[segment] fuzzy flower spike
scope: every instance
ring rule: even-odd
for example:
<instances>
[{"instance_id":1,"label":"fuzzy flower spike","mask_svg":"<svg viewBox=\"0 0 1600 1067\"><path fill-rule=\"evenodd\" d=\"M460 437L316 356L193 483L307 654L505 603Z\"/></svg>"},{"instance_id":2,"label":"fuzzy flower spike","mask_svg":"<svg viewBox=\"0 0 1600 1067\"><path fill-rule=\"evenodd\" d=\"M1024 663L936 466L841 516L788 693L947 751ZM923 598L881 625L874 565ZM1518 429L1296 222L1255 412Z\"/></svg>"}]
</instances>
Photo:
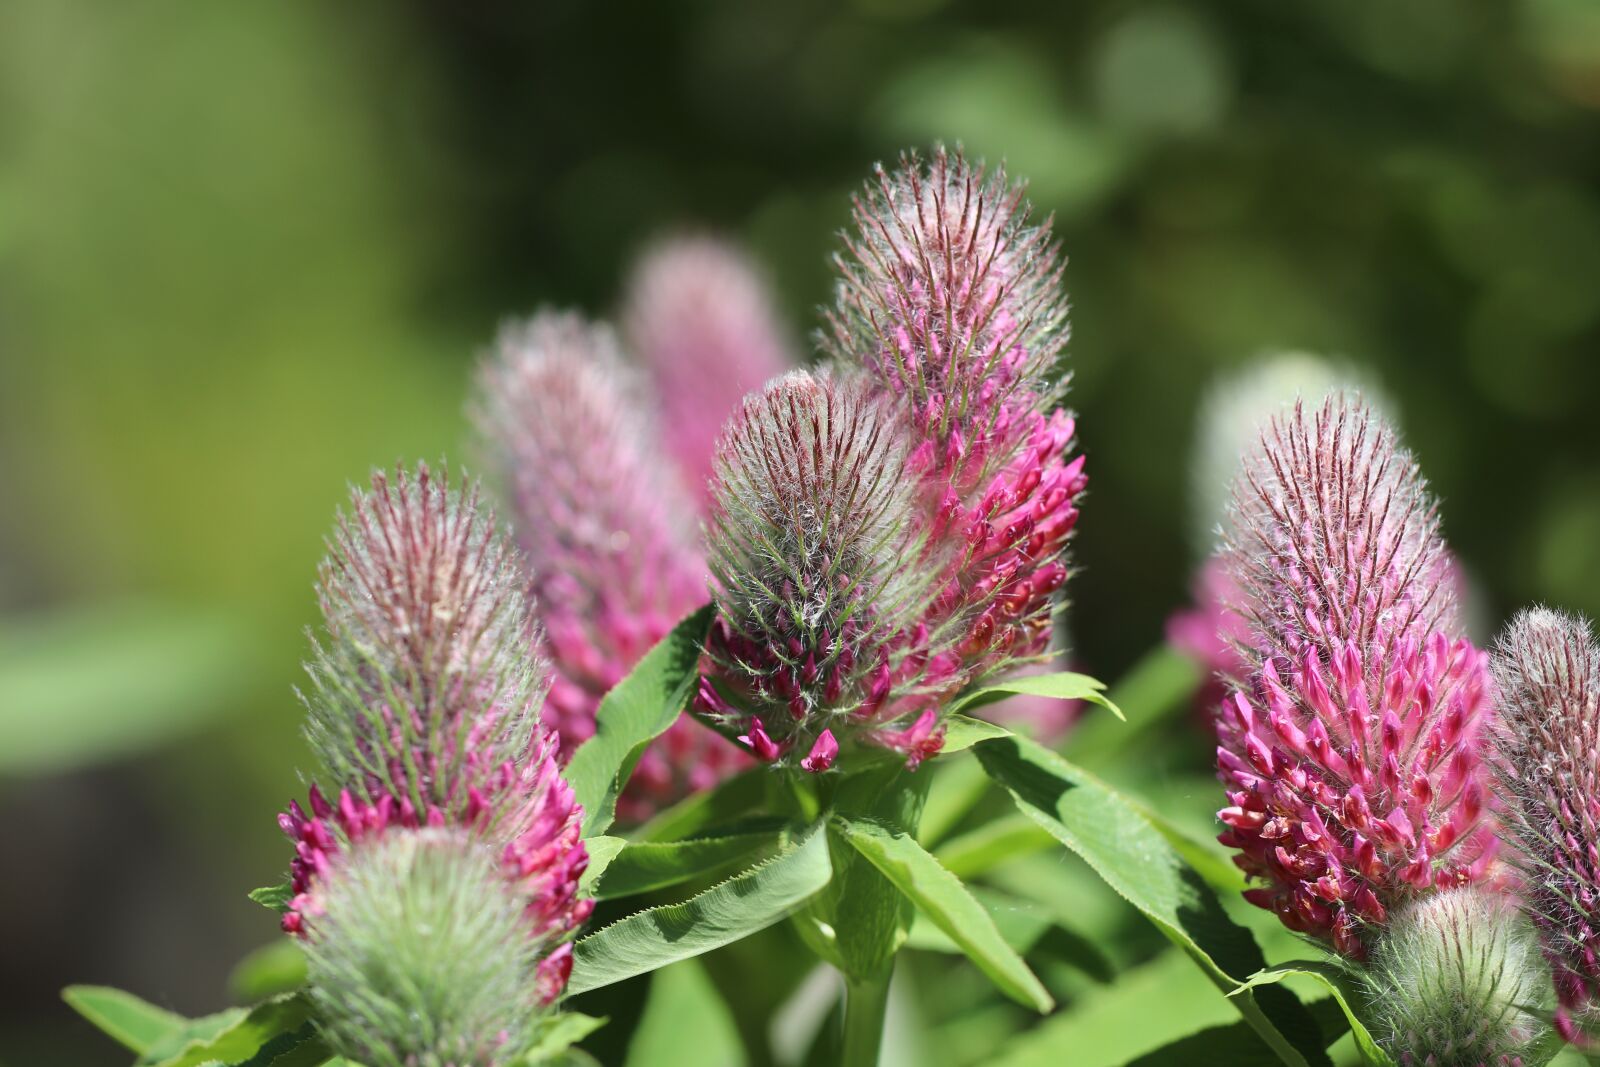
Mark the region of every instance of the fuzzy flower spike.
<instances>
[{"instance_id":1,"label":"fuzzy flower spike","mask_svg":"<svg viewBox=\"0 0 1600 1067\"><path fill-rule=\"evenodd\" d=\"M702 681L699 708L715 721L740 731L742 740L760 760L820 772L831 767L843 747L863 743L901 752L912 767L937 750L942 740L936 697L955 675L955 655L932 646L921 617L931 585L920 563L921 545L906 466L905 428L896 408L877 399L862 378L793 372L748 399L721 441L708 532L710 563L720 615L709 645L714 672Z\"/></svg>"},{"instance_id":2,"label":"fuzzy flower spike","mask_svg":"<svg viewBox=\"0 0 1600 1067\"><path fill-rule=\"evenodd\" d=\"M621 360L611 331L572 314L545 312L502 330L496 350L480 370L473 416L514 502L519 537L534 573L533 591L555 670L546 714L560 736L564 758L593 733L599 701L677 621L708 598L691 499L660 455L638 382ZM737 749L686 716L647 749L619 803L621 817L636 822L690 792L710 787L746 762Z\"/></svg>"},{"instance_id":3,"label":"fuzzy flower spike","mask_svg":"<svg viewBox=\"0 0 1600 1067\"><path fill-rule=\"evenodd\" d=\"M1064 553L1086 482L1082 456L1068 461L1075 421L1059 404L1066 384L1059 366L1068 336L1062 260L1046 226L1031 226L1021 186L940 147L927 162L909 154L892 174L881 169L854 207L854 227L837 262L841 274L825 343L838 363L864 367L879 393L906 402L911 412L912 447L908 460L926 520L928 558L939 567L939 594L925 622L940 639L953 641L968 681L1004 671L1020 657L1040 657L1049 646L1054 596L1068 576Z\"/></svg>"},{"instance_id":4,"label":"fuzzy flower spike","mask_svg":"<svg viewBox=\"0 0 1600 1067\"><path fill-rule=\"evenodd\" d=\"M311 787L308 811L293 803L279 824L297 846L291 870L295 896L283 922L287 931L306 934L323 912L322 887L345 855L385 836L426 827L461 829L490 849L508 885L522 902L525 934L540 950L546 987L558 993L570 964L569 936L593 909L576 891L588 857L580 838L581 812L555 761L555 744L537 720L546 683L545 666L529 651L537 645L537 629L526 607L527 578L514 549L480 508L476 486L457 492L424 465L414 475L374 473L369 491L356 492L331 541L318 586L328 633L308 666L307 733L330 791Z\"/></svg>"},{"instance_id":5,"label":"fuzzy flower spike","mask_svg":"<svg viewBox=\"0 0 1600 1067\"><path fill-rule=\"evenodd\" d=\"M1277 914L1287 927L1325 940L1346 957L1365 959L1369 929L1385 924L1392 909L1414 896L1483 879L1493 859L1494 834L1487 815L1479 743L1492 699L1486 656L1462 637L1435 508L1415 464L1388 427L1355 395L1333 394L1312 411L1301 405L1269 422L1238 476L1221 556L1250 635L1239 651L1245 666L1217 715L1219 774L1229 794L1220 841L1239 850L1234 862L1263 884L1246 892L1248 900Z\"/></svg>"},{"instance_id":6,"label":"fuzzy flower spike","mask_svg":"<svg viewBox=\"0 0 1600 1067\"><path fill-rule=\"evenodd\" d=\"M1501 697L1501 712L1494 742L1495 777L1504 806L1502 822L1511 862L1519 869L1523 903L1539 934L1553 971L1559 1002L1556 1024L1565 1039L1590 1041L1600 999L1600 651L1585 620L1540 607L1520 613L1499 640L1493 665ZM1589 1039L1579 1034L1580 1027L1592 1031Z\"/></svg>"}]
</instances>

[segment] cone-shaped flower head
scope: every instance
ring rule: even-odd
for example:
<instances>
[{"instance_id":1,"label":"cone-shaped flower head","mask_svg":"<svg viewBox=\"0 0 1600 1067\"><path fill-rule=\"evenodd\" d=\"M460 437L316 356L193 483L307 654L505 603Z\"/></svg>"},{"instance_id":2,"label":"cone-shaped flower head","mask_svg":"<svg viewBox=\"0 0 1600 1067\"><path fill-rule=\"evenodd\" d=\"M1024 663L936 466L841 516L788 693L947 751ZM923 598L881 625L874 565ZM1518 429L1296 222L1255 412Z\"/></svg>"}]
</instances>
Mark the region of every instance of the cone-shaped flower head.
<instances>
[{"instance_id":1,"label":"cone-shaped flower head","mask_svg":"<svg viewBox=\"0 0 1600 1067\"><path fill-rule=\"evenodd\" d=\"M578 927L593 907L576 893L588 856L580 838L581 812L555 761L555 742L537 721L545 671L533 652L539 639L524 597L529 580L514 549L479 506L476 488L455 493L444 479L420 466L416 475L375 473L370 492L355 492L351 512L340 520L322 571L321 596L328 631L310 666L307 733L322 765L318 778L329 790L312 785L308 811L293 803L279 823L297 847L291 870L295 898L283 921L286 930L303 933L316 914L316 889L342 855L364 842L425 826L470 830L498 855L504 879L522 900L527 934L552 948ZM555 950L553 968L564 967L565 950Z\"/></svg>"},{"instance_id":2,"label":"cone-shaped flower head","mask_svg":"<svg viewBox=\"0 0 1600 1067\"><path fill-rule=\"evenodd\" d=\"M621 320L629 348L649 371L664 419L664 441L690 484L707 497L716 439L745 396L791 368L795 362L775 312L765 279L741 249L711 236L683 236L662 241L646 251L631 274Z\"/></svg>"},{"instance_id":3,"label":"cone-shaped flower head","mask_svg":"<svg viewBox=\"0 0 1600 1067\"><path fill-rule=\"evenodd\" d=\"M1068 334L1061 259L1046 227L1031 226L1020 186L939 147L927 163L909 155L892 174L881 169L854 207L854 231L846 239L827 344L838 363L865 367L880 392L910 406L913 440L908 467L919 482L920 507L928 516L928 543L944 567L930 628L959 630L963 668L978 675L1006 668L1012 657L1041 655L1049 643L1053 596L1066 580L1065 547L1077 519L1077 499L1086 484L1082 459L1066 460L1075 422L1059 405L1065 382L1059 366Z\"/></svg>"},{"instance_id":4,"label":"cone-shaped flower head","mask_svg":"<svg viewBox=\"0 0 1600 1067\"><path fill-rule=\"evenodd\" d=\"M528 936L520 899L500 873L497 856L479 837L462 830L426 829L389 833L361 843L339 859L316 889L317 915L306 931L307 989L321 1032L336 1053L370 1067L498 1067L520 1062L543 1010L540 941Z\"/></svg>"},{"instance_id":5,"label":"cone-shaped flower head","mask_svg":"<svg viewBox=\"0 0 1600 1067\"><path fill-rule=\"evenodd\" d=\"M1511 861L1519 870L1521 898L1537 929L1554 972L1560 1004L1556 1019L1564 1037L1575 1039L1579 1025L1592 1029L1600 1000L1600 652L1585 620L1541 607L1520 613L1500 639L1493 662L1502 705L1494 741L1494 774L1503 803L1502 826Z\"/></svg>"},{"instance_id":6,"label":"cone-shaped flower head","mask_svg":"<svg viewBox=\"0 0 1600 1067\"><path fill-rule=\"evenodd\" d=\"M538 628L525 606L528 577L513 546L496 530L474 484L459 492L423 464L415 474L374 472L369 491L353 491L350 511L340 517L321 568L318 591L327 631L307 667L311 685L302 696L308 713L306 734L330 784L376 797L389 796L401 814L426 818L436 809L452 822L501 787L505 768L519 766L538 737L540 707L549 680L545 664L532 653Z\"/></svg>"},{"instance_id":7,"label":"cone-shaped flower head","mask_svg":"<svg viewBox=\"0 0 1600 1067\"><path fill-rule=\"evenodd\" d=\"M1240 652L1247 667L1217 714L1219 772L1230 797L1220 841L1241 851L1234 862L1265 884L1245 894L1293 929L1326 939L1345 955L1363 958L1367 928L1384 923L1390 910L1420 892L1479 881L1492 861L1494 837L1486 812L1480 744L1492 696L1486 657L1460 635L1445 549L1432 500L1416 466L1389 428L1356 397L1335 393L1312 412L1301 406L1269 423L1237 479L1222 555L1251 636Z\"/></svg>"},{"instance_id":8,"label":"cone-shaped flower head","mask_svg":"<svg viewBox=\"0 0 1600 1067\"><path fill-rule=\"evenodd\" d=\"M720 444L708 530L709 559L720 616L709 647L716 671L701 684L700 710L738 730L758 759L820 771L832 766L841 746L860 741L904 752L913 766L943 741L932 694L953 677L954 654L938 648L920 620L930 591L913 510L914 487L906 475L906 433L897 408L876 398L863 378L794 372L747 399Z\"/></svg>"},{"instance_id":9,"label":"cone-shaped flower head","mask_svg":"<svg viewBox=\"0 0 1600 1067\"><path fill-rule=\"evenodd\" d=\"M1462 887L1422 897L1398 909L1376 944L1362 979L1375 1038L1402 1067L1534 1067L1545 1060L1536 1047L1547 1028L1535 1013L1547 1000L1549 981L1539 958L1536 941L1522 916L1503 895L1480 887Z\"/></svg>"},{"instance_id":10,"label":"cone-shaped flower head","mask_svg":"<svg viewBox=\"0 0 1600 1067\"><path fill-rule=\"evenodd\" d=\"M481 368L473 413L514 502L518 534L534 573L533 592L556 673L546 711L567 756L594 731L595 714L601 699L682 616L703 604L708 597L691 500L660 454L636 379L621 362L612 333L575 315L545 312L502 331L497 348ZM709 787L744 762L738 750L686 716L646 750L620 803L622 817L637 820L694 790Z\"/></svg>"}]
</instances>

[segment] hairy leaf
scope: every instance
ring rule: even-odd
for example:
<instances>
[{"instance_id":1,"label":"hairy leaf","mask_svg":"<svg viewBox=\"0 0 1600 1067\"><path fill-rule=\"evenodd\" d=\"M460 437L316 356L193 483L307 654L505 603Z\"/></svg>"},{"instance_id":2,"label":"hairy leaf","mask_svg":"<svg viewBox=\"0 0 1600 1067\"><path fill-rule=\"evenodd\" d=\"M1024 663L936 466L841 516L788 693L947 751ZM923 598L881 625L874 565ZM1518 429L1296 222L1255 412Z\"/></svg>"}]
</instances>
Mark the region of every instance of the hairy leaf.
<instances>
[{"instance_id":1,"label":"hairy leaf","mask_svg":"<svg viewBox=\"0 0 1600 1067\"><path fill-rule=\"evenodd\" d=\"M566 992L573 995L617 982L720 947L780 921L826 885L832 873L825 835L814 827L773 858L682 903L654 908L631 915L577 942L572 975Z\"/></svg>"},{"instance_id":2,"label":"hairy leaf","mask_svg":"<svg viewBox=\"0 0 1600 1067\"><path fill-rule=\"evenodd\" d=\"M600 899L611 899L649 892L701 877L714 875L778 846L782 839L774 829L744 833L731 833L672 842L629 842L616 856L599 882L595 895Z\"/></svg>"},{"instance_id":3,"label":"hairy leaf","mask_svg":"<svg viewBox=\"0 0 1600 1067\"><path fill-rule=\"evenodd\" d=\"M1122 710L1105 695L1105 684L1089 676L1071 672L1053 673L1015 677L980 689L960 699L954 707L957 712L966 712L1020 694L1062 699L1083 700L1101 706L1120 719L1126 719Z\"/></svg>"},{"instance_id":4,"label":"hairy leaf","mask_svg":"<svg viewBox=\"0 0 1600 1067\"><path fill-rule=\"evenodd\" d=\"M691 698L698 676L698 666L715 610L709 604L685 618L634 667L603 699L596 713L595 733L575 751L564 773L585 813L583 835L590 838L604 833L614 821L616 801L647 744L672 726Z\"/></svg>"}]
</instances>

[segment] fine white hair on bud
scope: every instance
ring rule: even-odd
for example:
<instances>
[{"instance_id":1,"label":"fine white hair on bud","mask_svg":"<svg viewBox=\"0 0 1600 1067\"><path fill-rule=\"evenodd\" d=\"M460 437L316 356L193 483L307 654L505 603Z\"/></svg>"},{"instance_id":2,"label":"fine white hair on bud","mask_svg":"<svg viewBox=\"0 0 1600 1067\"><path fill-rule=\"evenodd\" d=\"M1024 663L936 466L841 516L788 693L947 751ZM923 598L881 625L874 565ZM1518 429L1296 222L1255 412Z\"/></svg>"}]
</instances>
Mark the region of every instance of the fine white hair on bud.
<instances>
[{"instance_id":1,"label":"fine white hair on bud","mask_svg":"<svg viewBox=\"0 0 1600 1067\"><path fill-rule=\"evenodd\" d=\"M511 541L498 531L474 484L454 490L447 475L419 465L416 471L374 472L369 489L353 491L350 509L340 517L321 568L318 589L327 631L307 667L311 686L301 695L308 711L307 736L335 790L348 787L374 797L387 794L405 811L460 817L475 791L494 792L492 781L507 765L520 765L539 735L539 711L549 681L545 663L530 651L538 646L536 623L525 606L529 578Z\"/></svg>"},{"instance_id":2,"label":"fine white hair on bud","mask_svg":"<svg viewBox=\"0 0 1600 1067\"><path fill-rule=\"evenodd\" d=\"M1492 662L1500 697L1500 714L1494 735L1491 764L1503 809L1501 820L1511 862L1519 869L1522 901L1537 928L1553 970L1559 1001L1556 1022L1564 1037L1575 1040L1579 1024L1592 1027L1600 990L1600 969L1595 950L1600 937L1600 765L1600 652L1588 623L1580 617L1542 607L1522 611L1501 635Z\"/></svg>"},{"instance_id":3,"label":"fine white hair on bud","mask_svg":"<svg viewBox=\"0 0 1600 1067\"><path fill-rule=\"evenodd\" d=\"M1362 980L1376 1038L1385 1050L1404 1067L1531 1067L1540 1061L1535 1048L1547 1029L1537 1013L1548 1000L1548 981L1533 933L1513 904L1501 894L1479 887L1466 887L1424 896L1396 911L1387 930L1377 942Z\"/></svg>"},{"instance_id":4,"label":"fine white hair on bud","mask_svg":"<svg viewBox=\"0 0 1600 1067\"><path fill-rule=\"evenodd\" d=\"M492 847L463 830L422 829L378 835L344 854L315 893L316 917L306 936L307 990L321 1031L336 1053L370 1067L499 1067L519 1061L539 1014L537 941L528 937L522 902L503 875Z\"/></svg>"}]
</instances>

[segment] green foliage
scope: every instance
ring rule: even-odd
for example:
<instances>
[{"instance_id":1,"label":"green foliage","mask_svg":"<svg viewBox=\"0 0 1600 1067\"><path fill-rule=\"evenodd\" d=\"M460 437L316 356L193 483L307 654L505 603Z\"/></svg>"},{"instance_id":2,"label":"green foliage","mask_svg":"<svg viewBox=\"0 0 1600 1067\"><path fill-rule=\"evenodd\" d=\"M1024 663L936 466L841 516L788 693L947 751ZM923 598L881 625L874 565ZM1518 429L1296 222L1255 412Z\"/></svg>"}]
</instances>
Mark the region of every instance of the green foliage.
<instances>
[{"instance_id":1,"label":"green foliage","mask_svg":"<svg viewBox=\"0 0 1600 1067\"><path fill-rule=\"evenodd\" d=\"M715 611L709 604L684 619L604 697L597 712L594 735L575 751L564 773L584 811L584 837L603 834L614 820L616 801L645 747L673 724L688 703L698 678L698 664Z\"/></svg>"},{"instance_id":2,"label":"green foliage","mask_svg":"<svg viewBox=\"0 0 1600 1067\"><path fill-rule=\"evenodd\" d=\"M291 883L287 882L258 888L248 894L249 899L272 911L281 914L287 911L294 894Z\"/></svg>"},{"instance_id":3,"label":"green foliage","mask_svg":"<svg viewBox=\"0 0 1600 1067\"><path fill-rule=\"evenodd\" d=\"M831 827L893 883L1008 996L1042 1013L1049 1013L1055 1002L1017 953L1010 947L983 906L976 900L956 876L944 868L907 833L865 817L833 817Z\"/></svg>"},{"instance_id":4,"label":"green foliage","mask_svg":"<svg viewBox=\"0 0 1600 1067\"><path fill-rule=\"evenodd\" d=\"M1251 976L1230 996L1246 996L1252 990L1293 978L1303 977L1325 988L1341 1010L1352 1034L1358 1051L1367 1067L1395 1067L1393 1060L1379 1047L1352 1007L1345 989L1349 976L1345 970L1336 964L1320 960L1302 960L1264 969Z\"/></svg>"},{"instance_id":5,"label":"green foliage","mask_svg":"<svg viewBox=\"0 0 1600 1067\"><path fill-rule=\"evenodd\" d=\"M716 949L780 921L827 884L832 871L822 828L812 828L769 860L681 903L653 908L631 915L576 942L573 969L567 991L570 996L598 988Z\"/></svg>"},{"instance_id":6,"label":"green foliage","mask_svg":"<svg viewBox=\"0 0 1600 1067\"><path fill-rule=\"evenodd\" d=\"M297 994L275 997L248 1009L237 1008L192 1020L149 1004L130 994L106 987L72 986L62 996L80 1014L140 1056L136 1067L259 1067L325 1063L331 1055L315 1035L307 1002Z\"/></svg>"},{"instance_id":7,"label":"green foliage","mask_svg":"<svg viewBox=\"0 0 1600 1067\"><path fill-rule=\"evenodd\" d=\"M1118 720L1125 720L1125 713L1105 695L1106 685L1092 677L1071 672L1056 672L1045 674L1020 676L982 688L958 701L955 706L957 712L966 712L1001 701L1010 696L1021 694L1069 700L1083 700L1097 705L1111 712Z\"/></svg>"},{"instance_id":8,"label":"green foliage","mask_svg":"<svg viewBox=\"0 0 1600 1067\"><path fill-rule=\"evenodd\" d=\"M781 844L782 838L776 830L724 833L671 842L629 842L611 860L595 891L598 899L611 899L655 891L697 878L712 876L757 855L773 851Z\"/></svg>"},{"instance_id":9,"label":"green foliage","mask_svg":"<svg viewBox=\"0 0 1600 1067\"><path fill-rule=\"evenodd\" d=\"M306 961L298 939L287 936L280 936L273 941L250 953L236 965L229 978L229 987L236 999L248 1003L294 991L304 984L306 973Z\"/></svg>"},{"instance_id":10,"label":"green foliage","mask_svg":"<svg viewBox=\"0 0 1600 1067\"><path fill-rule=\"evenodd\" d=\"M182 1028L188 1021L183 1017L144 1001L133 994L109 987L79 985L66 987L62 997L72 1008L102 1031L135 1053L143 1054L164 1038Z\"/></svg>"},{"instance_id":11,"label":"green foliage","mask_svg":"<svg viewBox=\"0 0 1600 1067\"><path fill-rule=\"evenodd\" d=\"M1011 793L1021 811L1086 860L1099 876L1147 917L1167 938L1186 952L1219 990L1229 994L1241 985L1241 978L1262 969L1266 964L1251 934L1228 918L1211 888L1139 809L1092 776L1035 743L1014 737L983 742L974 749L991 776ZM1256 999L1248 989L1234 998L1235 1006L1261 1037L1288 1063L1297 1067L1325 1060L1314 1023L1293 997Z\"/></svg>"}]
</instances>

